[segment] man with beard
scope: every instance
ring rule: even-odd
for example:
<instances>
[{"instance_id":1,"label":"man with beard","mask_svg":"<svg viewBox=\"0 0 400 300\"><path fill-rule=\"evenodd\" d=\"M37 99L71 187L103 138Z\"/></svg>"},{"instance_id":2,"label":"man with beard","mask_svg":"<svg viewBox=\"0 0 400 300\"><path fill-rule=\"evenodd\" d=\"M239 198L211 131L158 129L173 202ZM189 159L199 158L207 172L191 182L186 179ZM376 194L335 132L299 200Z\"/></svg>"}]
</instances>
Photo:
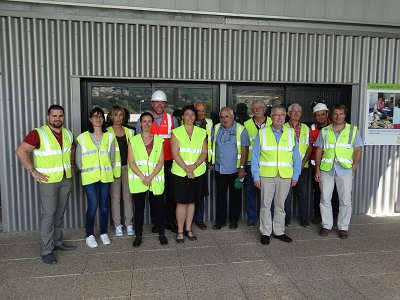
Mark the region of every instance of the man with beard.
<instances>
[{"instance_id":1,"label":"man with beard","mask_svg":"<svg viewBox=\"0 0 400 300\"><path fill-rule=\"evenodd\" d=\"M71 131L63 127L64 121L64 110L62 106L58 105L52 105L48 110L47 120L48 124L34 130L30 132L16 149L16 153L21 163L36 180L39 184L39 190L42 209L42 213L40 225L41 243L41 253L44 264L55 264L57 261L53 254L53 250L67 251L74 250L76 246L69 246L63 243L62 227L64 214L69 196L72 188L72 167L74 166L75 150L74 138ZM34 163L32 163L29 153L34 151Z\"/></svg>"}]
</instances>

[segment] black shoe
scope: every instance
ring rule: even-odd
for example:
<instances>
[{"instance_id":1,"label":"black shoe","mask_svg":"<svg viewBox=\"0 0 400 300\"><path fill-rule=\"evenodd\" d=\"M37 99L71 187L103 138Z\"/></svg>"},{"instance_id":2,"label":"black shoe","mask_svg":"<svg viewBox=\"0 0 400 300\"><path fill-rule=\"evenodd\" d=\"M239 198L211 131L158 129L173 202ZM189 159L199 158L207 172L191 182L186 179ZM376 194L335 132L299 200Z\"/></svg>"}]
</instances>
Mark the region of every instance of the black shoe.
<instances>
[{"instance_id":1,"label":"black shoe","mask_svg":"<svg viewBox=\"0 0 400 300\"><path fill-rule=\"evenodd\" d=\"M161 245L163 246L168 244L168 241L165 235L160 235L159 237L160 245Z\"/></svg>"},{"instance_id":2,"label":"black shoe","mask_svg":"<svg viewBox=\"0 0 400 300\"><path fill-rule=\"evenodd\" d=\"M237 229L238 228L238 224L237 221L232 221L230 224L229 228L232 229Z\"/></svg>"},{"instance_id":3,"label":"black shoe","mask_svg":"<svg viewBox=\"0 0 400 300\"><path fill-rule=\"evenodd\" d=\"M134 241L132 245L132 246L136 248L136 247L140 247L142 243L142 238L141 236L137 236Z\"/></svg>"},{"instance_id":4,"label":"black shoe","mask_svg":"<svg viewBox=\"0 0 400 300\"><path fill-rule=\"evenodd\" d=\"M174 233L178 233L178 229L176 225L174 224L169 223L171 222L167 222L166 225L166 229L169 230Z\"/></svg>"},{"instance_id":5,"label":"black shoe","mask_svg":"<svg viewBox=\"0 0 400 300\"><path fill-rule=\"evenodd\" d=\"M248 220L247 222L247 226L251 227L255 227L255 223L257 222Z\"/></svg>"},{"instance_id":6,"label":"black shoe","mask_svg":"<svg viewBox=\"0 0 400 300\"><path fill-rule=\"evenodd\" d=\"M226 226L226 223L218 223L218 222L213 226L213 230L220 230L221 228Z\"/></svg>"},{"instance_id":7,"label":"black shoe","mask_svg":"<svg viewBox=\"0 0 400 300\"><path fill-rule=\"evenodd\" d=\"M314 216L314 217L311 222L314 224L320 225L318 224L320 224L322 220L320 216Z\"/></svg>"},{"instance_id":8,"label":"black shoe","mask_svg":"<svg viewBox=\"0 0 400 300\"><path fill-rule=\"evenodd\" d=\"M184 230L184 235L191 241L197 240L197 236L194 234L192 230ZM189 235L190 231L193 235L191 236Z\"/></svg>"},{"instance_id":9,"label":"black shoe","mask_svg":"<svg viewBox=\"0 0 400 300\"><path fill-rule=\"evenodd\" d=\"M202 221L198 221L194 223L199 227L200 230L205 230L207 229L207 225Z\"/></svg>"},{"instance_id":10,"label":"black shoe","mask_svg":"<svg viewBox=\"0 0 400 300\"><path fill-rule=\"evenodd\" d=\"M54 250L65 251L71 251L76 249L76 246L70 246L63 243L62 244L58 246L54 246Z\"/></svg>"},{"instance_id":11,"label":"black shoe","mask_svg":"<svg viewBox=\"0 0 400 300\"><path fill-rule=\"evenodd\" d=\"M285 219L285 226L289 227L291 224L290 219Z\"/></svg>"},{"instance_id":12,"label":"black shoe","mask_svg":"<svg viewBox=\"0 0 400 300\"><path fill-rule=\"evenodd\" d=\"M270 242L270 236L264 235L262 235L261 238L261 244L266 245L268 245Z\"/></svg>"},{"instance_id":13,"label":"black shoe","mask_svg":"<svg viewBox=\"0 0 400 300\"><path fill-rule=\"evenodd\" d=\"M155 225L154 224L151 230L152 233L158 233L158 231Z\"/></svg>"},{"instance_id":14,"label":"black shoe","mask_svg":"<svg viewBox=\"0 0 400 300\"><path fill-rule=\"evenodd\" d=\"M291 243L292 241L293 240L286 235L284 234L282 235L274 235L274 239L275 238L287 243Z\"/></svg>"},{"instance_id":15,"label":"black shoe","mask_svg":"<svg viewBox=\"0 0 400 300\"><path fill-rule=\"evenodd\" d=\"M176 241L178 244L183 243L184 243L184 234L183 232L178 232L176 235ZM180 239L177 237L180 235L182 235L183 237Z\"/></svg>"},{"instance_id":16,"label":"black shoe","mask_svg":"<svg viewBox=\"0 0 400 300\"><path fill-rule=\"evenodd\" d=\"M42 259L44 263L49 264L56 264L57 262L57 261L52 253L42 256Z\"/></svg>"},{"instance_id":17,"label":"black shoe","mask_svg":"<svg viewBox=\"0 0 400 300\"><path fill-rule=\"evenodd\" d=\"M302 227L306 228L309 227L309 223L307 217L301 217L300 219L300 223Z\"/></svg>"}]
</instances>

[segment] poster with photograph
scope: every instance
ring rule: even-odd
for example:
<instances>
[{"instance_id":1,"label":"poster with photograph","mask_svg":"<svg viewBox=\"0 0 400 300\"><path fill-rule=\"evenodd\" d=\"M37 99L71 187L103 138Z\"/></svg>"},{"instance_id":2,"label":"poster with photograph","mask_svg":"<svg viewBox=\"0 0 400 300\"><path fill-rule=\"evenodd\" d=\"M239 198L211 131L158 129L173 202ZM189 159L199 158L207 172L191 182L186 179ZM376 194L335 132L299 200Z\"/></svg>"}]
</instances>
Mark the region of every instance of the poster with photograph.
<instances>
[{"instance_id":1,"label":"poster with photograph","mask_svg":"<svg viewBox=\"0 0 400 300\"><path fill-rule=\"evenodd\" d=\"M370 145L400 145L400 84L368 83L367 92L367 108L366 112L367 116L366 129L365 144Z\"/></svg>"}]
</instances>

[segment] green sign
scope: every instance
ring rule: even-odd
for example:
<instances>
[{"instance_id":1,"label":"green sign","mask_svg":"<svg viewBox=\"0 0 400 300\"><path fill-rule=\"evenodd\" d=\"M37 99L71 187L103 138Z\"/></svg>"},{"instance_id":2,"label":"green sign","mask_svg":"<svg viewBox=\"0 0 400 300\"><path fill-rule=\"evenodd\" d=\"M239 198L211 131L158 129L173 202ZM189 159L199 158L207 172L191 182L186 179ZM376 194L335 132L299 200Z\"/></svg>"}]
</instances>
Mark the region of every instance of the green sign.
<instances>
[{"instance_id":1,"label":"green sign","mask_svg":"<svg viewBox=\"0 0 400 300\"><path fill-rule=\"evenodd\" d=\"M400 90L400 84L396 84L378 83L368 83L367 89L372 90Z\"/></svg>"}]
</instances>

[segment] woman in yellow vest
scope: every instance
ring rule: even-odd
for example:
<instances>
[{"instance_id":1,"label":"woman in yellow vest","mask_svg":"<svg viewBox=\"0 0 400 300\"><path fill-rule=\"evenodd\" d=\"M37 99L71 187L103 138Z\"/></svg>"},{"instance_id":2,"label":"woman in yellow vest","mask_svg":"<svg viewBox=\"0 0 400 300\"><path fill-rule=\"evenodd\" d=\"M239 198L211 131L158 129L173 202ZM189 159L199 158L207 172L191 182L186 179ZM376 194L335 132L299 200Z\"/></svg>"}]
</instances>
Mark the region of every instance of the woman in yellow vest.
<instances>
[{"instance_id":1,"label":"woman in yellow vest","mask_svg":"<svg viewBox=\"0 0 400 300\"><path fill-rule=\"evenodd\" d=\"M147 111L140 116L139 121L142 131L141 133L129 139L128 148L128 163L130 167L128 171L129 177L129 187L135 203L135 225L136 237L133 243L133 247L140 247L142 241L142 237L144 218L145 201L147 192L149 193L149 200L152 219L159 234L160 245L167 245L168 241L164 234L165 228L164 197L164 149L163 147L164 139L154 134L150 133L154 119L153 115Z\"/></svg>"},{"instance_id":2,"label":"woman in yellow vest","mask_svg":"<svg viewBox=\"0 0 400 300\"><path fill-rule=\"evenodd\" d=\"M129 138L134 135L134 130L123 126L125 118L125 112L124 108L116 104L111 107L110 114L110 119L113 125L107 128L109 132L113 133L115 136L114 142L116 146L114 172L114 181L111 185L110 192L112 217L115 228L115 233L117 237L123 236L122 223L125 224L128 236L134 235L133 224L132 226L133 210L132 201L128 181L128 167L127 163L128 143ZM124 222L121 222L121 188L122 190L122 194L124 213Z\"/></svg>"},{"instance_id":3,"label":"woman in yellow vest","mask_svg":"<svg viewBox=\"0 0 400 300\"><path fill-rule=\"evenodd\" d=\"M114 144L114 135L106 130L103 109L96 107L89 113L89 130L80 134L77 138L76 165L81 171L82 184L87 197L86 226L86 244L91 248L97 247L98 245L94 236L94 222L98 204L100 211L100 238L105 246L111 243L107 233L109 209L108 204L108 200L111 183L114 181L113 169L115 149Z\"/></svg>"},{"instance_id":4,"label":"woman in yellow vest","mask_svg":"<svg viewBox=\"0 0 400 300\"><path fill-rule=\"evenodd\" d=\"M189 240L193 240L197 239L196 235L192 232L191 228L195 207L195 201L199 198L204 197L204 183L207 179L206 175L207 143L207 134L205 130L194 125L197 115L197 111L194 106L185 106L182 111L183 126L176 128L172 131L171 142L171 149L173 158L172 173L173 191L174 199L177 205L176 210L176 216L178 228L178 232L176 238L177 243L184 243L184 236L187 236ZM186 223L185 231L183 227Z\"/></svg>"}]
</instances>

